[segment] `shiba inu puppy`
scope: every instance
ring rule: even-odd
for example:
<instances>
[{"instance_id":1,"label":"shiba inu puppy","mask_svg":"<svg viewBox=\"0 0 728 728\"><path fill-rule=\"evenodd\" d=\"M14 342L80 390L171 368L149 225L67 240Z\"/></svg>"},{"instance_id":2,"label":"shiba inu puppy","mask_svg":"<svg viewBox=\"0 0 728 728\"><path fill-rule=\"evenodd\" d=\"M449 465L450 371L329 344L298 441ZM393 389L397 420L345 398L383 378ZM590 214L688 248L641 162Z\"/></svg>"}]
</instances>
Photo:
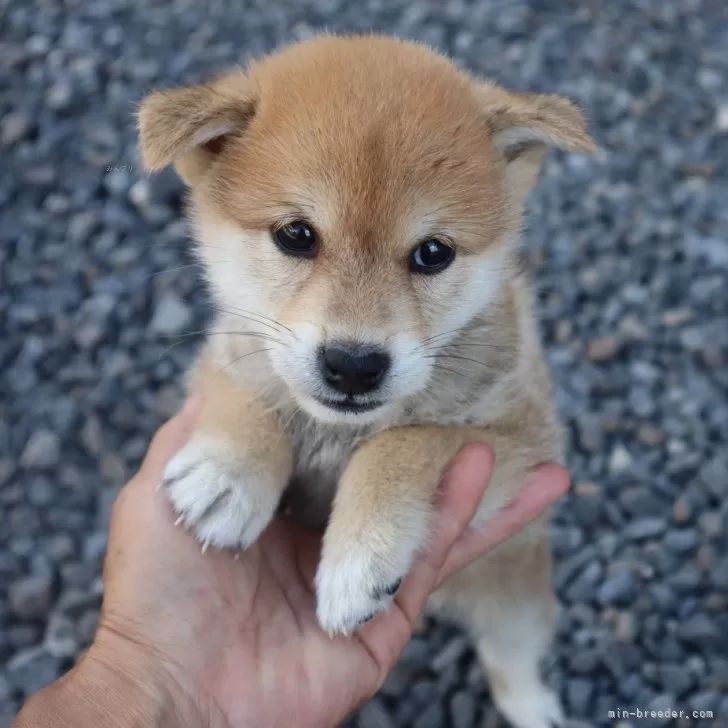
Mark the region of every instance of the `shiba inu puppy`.
<instances>
[{"instance_id":1,"label":"shiba inu puppy","mask_svg":"<svg viewBox=\"0 0 728 728\"><path fill-rule=\"evenodd\" d=\"M139 116L142 159L150 171L172 164L190 189L190 213L199 251L219 312L192 375L206 393L204 409L192 439L168 466L164 484L181 519L205 545L244 548L254 542L276 513L284 494L309 522L326 527L316 586L318 620L329 633L349 633L374 613L386 609L418 550L426 545L433 501L443 469L463 444L486 440L495 451L496 469L475 521L483 522L518 492L533 465L562 457L562 443L531 305L531 285L516 256L524 198L536 181L543 152L549 146L586 153L594 147L574 106L559 96L514 93L471 76L423 46L380 36L343 37L319 36L203 84L153 93L142 104ZM431 610L460 620L472 634L499 708L517 728L541 728L561 722L559 703L542 682L538 667L551 639L556 609L551 590L547 518L543 518L486 556L450 578L431 598Z\"/></svg>"}]
</instances>

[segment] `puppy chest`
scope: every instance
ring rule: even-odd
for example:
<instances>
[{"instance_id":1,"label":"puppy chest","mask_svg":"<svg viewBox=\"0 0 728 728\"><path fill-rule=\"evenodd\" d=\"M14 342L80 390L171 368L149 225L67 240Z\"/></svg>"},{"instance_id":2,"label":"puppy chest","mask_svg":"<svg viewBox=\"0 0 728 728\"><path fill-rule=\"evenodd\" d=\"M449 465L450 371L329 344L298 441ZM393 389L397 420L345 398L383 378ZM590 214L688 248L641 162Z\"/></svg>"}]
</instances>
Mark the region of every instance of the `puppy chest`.
<instances>
[{"instance_id":1,"label":"puppy chest","mask_svg":"<svg viewBox=\"0 0 728 728\"><path fill-rule=\"evenodd\" d=\"M314 527L324 526L329 514L339 479L354 449L364 440L369 431L362 428L337 427L318 423L304 415L298 413L291 421L290 426L294 451L294 472L287 496L287 504L305 524Z\"/></svg>"}]
</instances>

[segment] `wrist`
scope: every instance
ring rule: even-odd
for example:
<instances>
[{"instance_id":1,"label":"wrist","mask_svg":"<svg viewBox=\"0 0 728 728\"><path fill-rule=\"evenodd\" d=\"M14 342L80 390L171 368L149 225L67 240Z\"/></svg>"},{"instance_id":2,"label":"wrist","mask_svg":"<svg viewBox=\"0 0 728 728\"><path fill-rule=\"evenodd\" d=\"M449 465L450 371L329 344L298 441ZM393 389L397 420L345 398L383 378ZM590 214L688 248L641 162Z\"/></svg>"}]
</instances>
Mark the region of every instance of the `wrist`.
<instances>
[{"instance_id":1,"label":"wrist","mask_svg":"<svg viewBox=\"0 0 728 728\"><path fill-rule=\"evenodd\" d=\"M185 697L161 665L155 665L146 657L123 645L105 646L94 644L69 673L34 696L26 704L12 728L99 728L208 728L208 723L201 719L189 698Z\"/></svg>"}]
</instances>

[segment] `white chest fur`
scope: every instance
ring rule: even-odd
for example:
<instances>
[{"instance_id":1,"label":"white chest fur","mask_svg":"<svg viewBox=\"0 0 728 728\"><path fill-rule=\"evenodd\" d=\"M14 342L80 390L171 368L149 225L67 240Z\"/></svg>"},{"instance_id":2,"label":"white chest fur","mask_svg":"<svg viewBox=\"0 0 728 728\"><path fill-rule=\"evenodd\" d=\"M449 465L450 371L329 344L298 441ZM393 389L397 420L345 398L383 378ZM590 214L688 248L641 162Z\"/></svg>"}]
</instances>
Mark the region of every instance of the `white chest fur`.
<instances>
[{"instance_id":1,"label":"white chest fur","mask_svg":"<svg viewBox=\"0 0 728 728\"><path fill-rule=\"evenodd\" d=\"M303 522L312 527L322 527L326 523L339 479L353 451L361 441L371 433L370 428L326 424L319 422L299 410L289 420L289 427L293 440L295 469L286 502Z\"/></svg>"}]
</instances>

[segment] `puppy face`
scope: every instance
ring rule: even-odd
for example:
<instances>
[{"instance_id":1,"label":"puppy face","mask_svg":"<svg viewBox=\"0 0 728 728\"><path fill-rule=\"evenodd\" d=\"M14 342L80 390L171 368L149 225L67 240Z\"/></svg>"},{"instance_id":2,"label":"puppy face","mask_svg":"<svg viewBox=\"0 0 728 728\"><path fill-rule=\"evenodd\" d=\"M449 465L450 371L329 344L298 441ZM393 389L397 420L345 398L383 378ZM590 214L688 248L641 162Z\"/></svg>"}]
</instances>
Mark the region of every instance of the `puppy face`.
<instances>
[{"instance_id":1,"label":"puppy face","mask_svg":"<svg viewBox=\"0 0 728 728\"><path fill-rule=\"evenodd\" d=\"M208 84L151 95L140 110L141 149L146 165L153 170L172 162L191 189L193 219L203 258L221 307L247 315L265 340L272 367L304 409L326 421L372 422L399 401L426 389L437 366L437 352L493 301L511 273L509 253L518 230L522 201L536 178L545 144L586 151L592 146L578 113L566 100L549 96L516 95L466 76L443 58L417 45L379 37L321 37L292 48Z\"/></svg>"}]
</instances>

